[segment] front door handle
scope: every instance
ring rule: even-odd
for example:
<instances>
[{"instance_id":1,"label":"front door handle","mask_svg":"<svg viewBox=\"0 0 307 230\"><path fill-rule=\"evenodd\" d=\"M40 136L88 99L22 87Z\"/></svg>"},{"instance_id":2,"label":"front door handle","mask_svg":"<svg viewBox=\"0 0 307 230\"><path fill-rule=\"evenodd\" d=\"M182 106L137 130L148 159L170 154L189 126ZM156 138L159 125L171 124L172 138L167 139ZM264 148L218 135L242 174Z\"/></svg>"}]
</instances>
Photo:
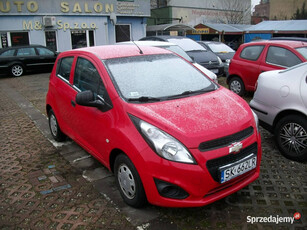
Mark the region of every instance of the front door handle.
<instances>
[{"instance_id":1,"label":"front door handle","mask_svg":"<svg viewBox=\"0 0 307 230\"><path fill-rule=\"evenodd\" d=\"M76 106L76 102L72 100L71 99L71 104L74 108Z\"/></svg>"}]
</instances>

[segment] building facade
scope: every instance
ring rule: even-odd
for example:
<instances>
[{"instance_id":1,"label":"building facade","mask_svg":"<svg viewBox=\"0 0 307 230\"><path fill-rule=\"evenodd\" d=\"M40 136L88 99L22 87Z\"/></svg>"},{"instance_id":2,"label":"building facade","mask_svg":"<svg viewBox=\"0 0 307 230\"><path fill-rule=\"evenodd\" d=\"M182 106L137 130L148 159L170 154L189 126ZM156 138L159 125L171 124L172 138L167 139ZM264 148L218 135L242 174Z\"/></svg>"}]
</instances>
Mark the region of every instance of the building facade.
<instances>
[{"instance_id":1,"label":"building facade","mask_svg":"<svg viewBox=\"0 0 307 230\"><path fill-rule=\"evenodd\" d=\"M201 23L214 23L237 24L250 24L251 16L251 0L195 0L191 1L181 0L151 0L151 17L148 21L148 25L154 25L174 23L182 23L194 26Z\"/></svg>"},{"instance_id":2,"label":"building facade","mask_svg":"<svg viewBox=\"0 0 307 230\"><path fill-rule=\"evenodd\" d=\"M0 0L0 48L11 46L34 44L44 45L56 51L63 51L83 47L98 45L114 44L114 43L133 39L137 40L146 35L146 21L150 14L150 4L149 0L94 0L90 1L82 0L67 0L63 1L51 0L25 0L21 1L5 0Z\"/></svg>"}]
</instances>

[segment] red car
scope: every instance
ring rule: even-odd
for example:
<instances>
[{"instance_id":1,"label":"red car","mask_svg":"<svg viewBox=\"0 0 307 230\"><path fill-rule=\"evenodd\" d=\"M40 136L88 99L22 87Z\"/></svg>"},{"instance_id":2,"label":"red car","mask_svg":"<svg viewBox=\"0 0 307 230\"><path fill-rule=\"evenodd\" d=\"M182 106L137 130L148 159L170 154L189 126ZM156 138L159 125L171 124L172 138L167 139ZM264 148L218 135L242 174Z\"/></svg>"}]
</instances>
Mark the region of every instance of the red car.
<instances>
[{"instance_id":1,"label":"red car","mask_svg":"<svg viewBox=\"0 0 307 230\"><path fill-rule=\"evenodd\" d=\"M101 162L114 173L121 194L125 202L134 207L141 207L148 202L159 206L186 207L206 205L233 193L246 186L258 178L261 158L261 143L257 118L245 101L228 90L216 84L191 64L170 51L153 47L121 46L110 46L92 47L63 52L58 57L51 75L46 101L46 105L51 133L56 141L64 141L66 134Z\"/></svg>"},{"instance_id":2,"label":"red car","mask_svg":"<svg viewBox=\"0 0 307 230\"><path fill-rule=\"evenodd\" d=\"M227 81L230 90L241 96L247 91L255 91L256 84L259 74L266 71L280 69L284 69L307 61L307 41L291 40L279 40L276 39L272 40L253 42L242 44L237 51L231 61L229 67L229 76L227 77Z\"/></svg>"}]
</instances>

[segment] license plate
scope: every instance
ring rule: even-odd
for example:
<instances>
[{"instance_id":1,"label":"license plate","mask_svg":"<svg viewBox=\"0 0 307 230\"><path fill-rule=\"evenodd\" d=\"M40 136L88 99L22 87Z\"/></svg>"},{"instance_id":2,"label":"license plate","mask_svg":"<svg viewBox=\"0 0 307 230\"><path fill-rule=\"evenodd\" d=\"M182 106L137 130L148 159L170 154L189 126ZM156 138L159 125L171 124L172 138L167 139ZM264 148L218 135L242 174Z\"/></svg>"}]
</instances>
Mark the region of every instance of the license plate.
<instances>
[{"instance_id":1,"label":"license plate","mask_svg":"<svg viewBox=\"0 0 307 230\"><path fill-rule=\"evenodd\" d=\"M209 70L216 74L218 73L218 69L211 69Z\"/></svg>"},{"instance_id":2,"label":"license plate","mask_svg":"<svg viewBox=\"0 0 307 230\"><path fill-rule=\"evenodd\" d=\"M255 168L256 168L257 160L257 156L254 154L250 154L250 155L236 162L219 168L220 173L221 177L221 183L227 182L228 181L249 171Z\"/></svg>"}]
</instances>

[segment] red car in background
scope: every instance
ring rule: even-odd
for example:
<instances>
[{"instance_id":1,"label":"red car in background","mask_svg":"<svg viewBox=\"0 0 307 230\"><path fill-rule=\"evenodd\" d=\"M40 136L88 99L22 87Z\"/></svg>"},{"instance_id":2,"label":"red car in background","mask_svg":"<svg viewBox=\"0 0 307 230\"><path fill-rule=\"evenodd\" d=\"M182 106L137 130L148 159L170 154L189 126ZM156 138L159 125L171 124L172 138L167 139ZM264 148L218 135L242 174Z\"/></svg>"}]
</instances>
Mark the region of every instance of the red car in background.
<instances>
[{"instance_id":1,"label":"red car in background","mask_svg":"<svg viewBox=\"0 0 307 230\"><path fill-rule=\"evenodd\" d=\"M75 141L113 172L121 195L126 203L134 207L141 207L147 202L160 206L183 207L200 206L208 204L233 193L246 186L258 178L260 169L261 153L261 143L257 117L243 99L215 83L189 62L173 53L164 49L152 47L125 45L112 46L90 47L61 53L58 57L50 77L49 88L46 100L46 107L51 133L55 140L64 141L66 135Z\"/></svg>"},{"instance_id":2,"label":"red car in background","mask_svg":"<svg viewBox=\"0 0 307 230\"><path fill-rule=\"evenodd\" d=\"M256 83L260 73L271 70L284 69L307 61L307 40L301 39L297 39L289 40L292 38L282 39L276 38L273 40L258 41L242 44L239 48L232 59L229 66L229 75L227 78L227 84L229 85L229 89L235 93L241 96L247 91L255 91Z\"/></svg>"}]
</instances>

